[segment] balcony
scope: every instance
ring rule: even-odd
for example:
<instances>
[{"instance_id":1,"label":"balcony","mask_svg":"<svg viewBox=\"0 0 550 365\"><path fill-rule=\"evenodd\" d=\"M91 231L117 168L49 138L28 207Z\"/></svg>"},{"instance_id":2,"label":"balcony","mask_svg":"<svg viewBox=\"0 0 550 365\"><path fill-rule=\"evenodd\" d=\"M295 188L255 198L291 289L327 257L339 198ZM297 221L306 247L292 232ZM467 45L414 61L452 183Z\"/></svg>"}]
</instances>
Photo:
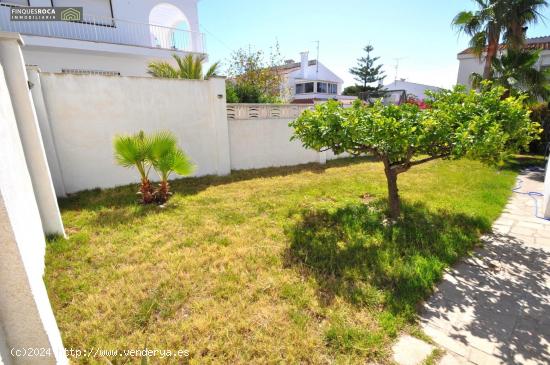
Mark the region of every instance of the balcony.
<instances>
[{"instance_id":1,"label":"balcony","mask_svg":"<svg viewBox=\"0 0 550 365\"><path fill-rule=\"evenodd\" d=\"M30 21L10 21L10 6L0 6L0 31L17 32L23 35L29 35L114 44L135 46L206 54L204 35L202 33L151 24L142 23L119 19L85 16L83 20L78 22Z\"/></svg>"}]
</instances>

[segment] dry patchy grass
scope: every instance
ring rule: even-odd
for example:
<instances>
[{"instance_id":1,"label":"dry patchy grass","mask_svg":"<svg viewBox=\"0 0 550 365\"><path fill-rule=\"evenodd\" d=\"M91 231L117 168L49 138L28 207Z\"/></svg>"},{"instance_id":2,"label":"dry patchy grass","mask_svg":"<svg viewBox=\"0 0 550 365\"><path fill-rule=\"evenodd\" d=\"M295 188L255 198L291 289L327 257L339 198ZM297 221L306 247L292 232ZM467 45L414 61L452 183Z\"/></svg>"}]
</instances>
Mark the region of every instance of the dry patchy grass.
<instances>
[{"instance_id":1,"label":"dry patchy grass","mask_svg":"<svg viewBox=\"0 0 550 365\"><path fill-rule=\"evenodd\" d=\"M138 348L185 349L190 350L189 363L362 363L366 361L389 362L389 346L399 332L414 329L415 305L427 295L445 267L458 259L475 245L480 232L488 229L505 204L516 176L513 170L496 170L471 161L439 161L417 167L399 177L400 191L404 201L404 219L391 228L383 224L383 200L386 190L381 164L364 159L332 161L325 166L309 165L295 167L234 172L231 176L182 179L173 183L174 196L165 209L135 204L135 186L80 193L60 202L68 239L54 238L48 244L46 279L48 290L66 347L119 349ZM174 359L155 358L152 363L176 363ZM105 361L80 358L76 362L89 363ZM140 362L136 359L110 359L116 361Z\"/></svg>"}]
</instances>

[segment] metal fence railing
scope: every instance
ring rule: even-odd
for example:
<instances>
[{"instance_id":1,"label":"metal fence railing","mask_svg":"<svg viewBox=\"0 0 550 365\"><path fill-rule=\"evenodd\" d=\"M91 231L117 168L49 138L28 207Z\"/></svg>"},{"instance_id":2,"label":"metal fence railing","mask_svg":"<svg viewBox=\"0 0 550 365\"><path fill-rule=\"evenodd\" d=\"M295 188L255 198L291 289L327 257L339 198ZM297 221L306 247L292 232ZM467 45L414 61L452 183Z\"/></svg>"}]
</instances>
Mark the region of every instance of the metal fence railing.
<instances>
[{"instance_id":1,"label":"metal fence railing","mask_svg":"<svg viewBox=\"0 0 550 365\"><path fill-rule=\"evenodd\" d=\"M0 29L4 31L22 33L20 34L99 42L176 50L201 53L206 53L203 33L195 32L157 25L103 17L85 16L82 21L75 22L59 21L10 21L10 6L0 6Z\"/></svg>"}]
</instances>

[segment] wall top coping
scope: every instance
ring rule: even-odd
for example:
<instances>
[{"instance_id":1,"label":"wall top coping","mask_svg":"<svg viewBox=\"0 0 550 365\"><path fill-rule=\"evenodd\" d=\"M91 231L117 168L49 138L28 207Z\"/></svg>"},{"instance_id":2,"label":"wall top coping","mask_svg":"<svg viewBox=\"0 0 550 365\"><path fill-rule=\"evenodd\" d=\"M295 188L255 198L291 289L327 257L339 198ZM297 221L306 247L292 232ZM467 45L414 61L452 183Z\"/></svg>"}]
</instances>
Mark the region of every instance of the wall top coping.
<instances>
[{"instance_id":1,"label":"wall top coping","mask_svg":"<svg viewBox=\"0 0 550 365\"><path fill-rule=\"evenodd\" d=\"M12 32L0 31L0 41L5 40L17 40L20 45L23 46L24 46L24 42L20 34L15 32Z\"/></svg>"}]
</instances>

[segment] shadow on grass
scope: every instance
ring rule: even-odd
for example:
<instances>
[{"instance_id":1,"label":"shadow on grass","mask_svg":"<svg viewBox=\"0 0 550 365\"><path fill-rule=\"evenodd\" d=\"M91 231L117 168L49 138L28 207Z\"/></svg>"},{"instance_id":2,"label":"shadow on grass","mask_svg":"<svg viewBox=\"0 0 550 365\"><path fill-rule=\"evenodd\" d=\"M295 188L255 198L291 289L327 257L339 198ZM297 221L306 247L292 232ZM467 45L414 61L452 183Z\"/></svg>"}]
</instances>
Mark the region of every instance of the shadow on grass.
<instances>
[{"instance_id":1,"label":"shadow on grass","mask_svg":"<svg viewBox=\"0 0 550 365\"><path fill-rule=\"evenodd\" d=\"M152 214L156 214L171 210L175 207L168 203L164 209L154 205L140 205L136 193L139 189L137 183L108 189L91 189L72 194L68 197L59 200L61 209L76 210L86 209L97 213L97 225L115 225L128 223L136 219ZM349 166L375 160L370 157L358 157L354 158L344 158L330 161L325 165L314 163L293 166L233 171L229 176L216 176L212 175L200 177L182 178L171 181L171 188L175 195L189 196L197 194L211 187L220 186L253 179L279 177L308 172L322 174L326 169L344 166Z\"/></svg>"},{"instance_id":2,"label":"shadow on grass","mask_svg":"<svg viewBox=\"0 0 550 365\"><path fill-rule=\"evenodd\" d=\"M484 219L446 212L432 212L420 203L402 205L402 219L392 225L384 224L386 201L377 201L368 205L362 204L350 205L336 210L304 211L288 232L292 242L286 254L286 263L297 267L307 276L313 276L318 284L318 296L321 302L328 306L336 295L355 305L386 309L397 315L412 319L416 310L417 303L431 292L434 284L442 277L443 269L455 262L473 248L479 240L480 233L490 228L490 222Z\"/></svg>"},{"instance_id":3,"label":"shadow on grass","mask_svg":"<svg viewBox=\"0 0 550 365\"><path fill-rule=\"evenodd\" d=\"M545 161L544 156L540 155L516 155L511 158L506 160L503 169L514 171L516 172L524 168L529 167L544 167Z\"/></svg>"},{"instance_id":4,"label":"shadow on grass","mask_svg":"<svg viewBox=\"0 0 550 365\"><path fill-rule=\"evenodd\" d=\"M137 195L138 187L137 183L108 189L93 189L79 192L59 200L60 208L70 210L86 210L97 212L96 222L100 225L116 225L129 223L139 218L152 214L158 214L175 208L169 204L163 209L153 205L145 206L139 204ZM177 179L170 182L174 195L187 196L197 194L206 189L212 187L226 185L238 182L264 178L282 177L307 172L321 174L327 169L353 165L368 162L376 162L376 158L367 156L365 157L343 158L329 161L324 165L313 163L293 166L233 171L229 176L216 176L212 175L199 177ZM544 159L540 156L517 156L507 162L503 168L516 171L528 165L541 164Z\"/></svg>"}]
</instances>

